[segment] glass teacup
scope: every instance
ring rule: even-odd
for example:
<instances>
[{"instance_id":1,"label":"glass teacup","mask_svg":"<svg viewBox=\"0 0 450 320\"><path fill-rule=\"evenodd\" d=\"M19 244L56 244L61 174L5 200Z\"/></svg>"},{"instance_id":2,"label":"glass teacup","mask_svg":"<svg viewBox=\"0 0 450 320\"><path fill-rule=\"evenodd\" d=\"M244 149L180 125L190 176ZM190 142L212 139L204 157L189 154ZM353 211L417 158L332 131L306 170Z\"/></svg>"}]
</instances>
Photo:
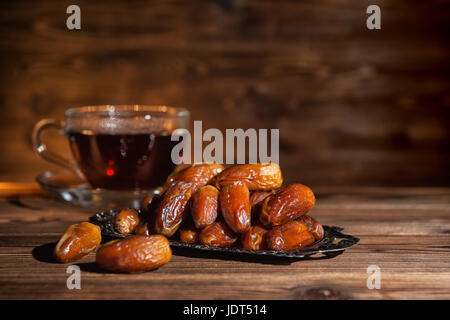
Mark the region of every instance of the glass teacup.
<instances>
[{"instance_id":1,"label":"glass teacup","mask_svg":"<svg viewBox=\"0 0 450 320\"><path fill-rule=\"evenodd\" d=\"M186 109L162 106L130 105L103 105L101 106L88 106L68 109L65 114L65 121L50 119L44 119L37 123L33 132L33 146L39 155L46 160L57 164L85 178L93 188L116 190L139 190L155 188L161 185L176 165L171 160L171 149L177 142L171 140L171 135L175 129L187 129L189 122L189 113ZM43 131L49 127L58 128L68 138L74 159L68 160L48 150L41 136Z\"/></svg>"}]
</instances>

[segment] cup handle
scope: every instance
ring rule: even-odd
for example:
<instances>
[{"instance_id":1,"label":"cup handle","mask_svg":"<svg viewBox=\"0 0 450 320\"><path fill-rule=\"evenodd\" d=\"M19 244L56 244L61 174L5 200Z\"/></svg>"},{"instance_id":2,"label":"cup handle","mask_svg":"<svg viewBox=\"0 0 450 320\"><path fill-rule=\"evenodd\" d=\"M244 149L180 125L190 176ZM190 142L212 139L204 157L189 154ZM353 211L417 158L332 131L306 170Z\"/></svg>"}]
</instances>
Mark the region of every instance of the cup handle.
<instances>
[{"instance_id":1,"label":"cup handle","mask_svg":"<svg viewBox=\"0 0 450 320\"><path fill-rule=\"evenodd\" d=\"M32 140L33 148L38 155L43 158L43 159L58 165L78 175L77 171L73 164L73 162L59 155L48 150L46 145L42 139L42 134L46 129L53 128L59 129L61 133L63 129L63 122L58 120L50 119L42 119L35 125L33 131L32 136Z\"/></svg>"}]
</instances>

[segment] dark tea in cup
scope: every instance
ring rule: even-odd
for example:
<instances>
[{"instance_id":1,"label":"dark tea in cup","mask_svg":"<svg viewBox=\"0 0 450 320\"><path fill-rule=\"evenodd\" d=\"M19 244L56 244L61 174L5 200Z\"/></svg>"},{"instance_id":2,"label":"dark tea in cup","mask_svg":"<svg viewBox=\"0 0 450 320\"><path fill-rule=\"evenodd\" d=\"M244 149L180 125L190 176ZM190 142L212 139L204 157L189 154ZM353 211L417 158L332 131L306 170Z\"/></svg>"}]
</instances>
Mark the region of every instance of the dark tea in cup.
<instances>
[{"instance_id":1,"label":"dark tea in cup","mask_svg":"<svg viewBox=\"0 0 450 320\"><path fill-rule=\"evenodd\" d=\"M97 133L87 134L80 132L68 132L71 148L79 167L90 184L95 188L118 189L148 189L162 185L167 177L173 170L175 166L171 160L171 149L177 142L171 140L171 136L167 134L161 135L157 133L137 134L107 134Z\"/></svg>"},{"instance_id":2,"label":"dark tea in cup","mask_svg":"<svg viewBox=\"0 0 450 320\"><path fill-rule=\"evenodd\" d=\"M175 166L171 158L172 148L179 142L171 140L171 135L174 130L188 127L189 113L186 109L161 106L143 106L139 105L123 106L114 106L106 105L75 108L67 110L65 123L49 119L42 120L36 127L34 134L34 145L39 154L48 160L61 165L77 173L85 178L93 188L124 190L151 189L162 185ZM49 126L61 127L68 138L75 161L71 162L47 150L40 137L42 131Z\"/></svg>"}]
</instances>

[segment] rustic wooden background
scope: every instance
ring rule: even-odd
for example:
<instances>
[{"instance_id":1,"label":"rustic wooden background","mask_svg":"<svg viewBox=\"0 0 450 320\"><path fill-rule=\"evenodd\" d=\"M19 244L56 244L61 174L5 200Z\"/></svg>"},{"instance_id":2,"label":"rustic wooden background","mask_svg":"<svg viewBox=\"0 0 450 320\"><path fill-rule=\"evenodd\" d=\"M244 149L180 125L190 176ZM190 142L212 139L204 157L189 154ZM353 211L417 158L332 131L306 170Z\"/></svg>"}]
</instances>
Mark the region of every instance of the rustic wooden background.
<instances>
[{"instance_id":1,"label":"rustic wooden background","mask_svg":"<svg viewBox=\"0 0 450 320\"><path fill-rule=\"evenodd\" d=\"M281 163L288 181L296 180L311 185L450 185L450 78L449 52L450 2L438 0L419 1L393 0L378 1L322 0L299 1L260 0L180 1L76 1L82 12L82 30L68 31L65 25L67 6L75 2L57 0L35 1L11 1L0 2L1 37L0 42L0 146L0 181L31 180L48 165L31 152L30 135L34 123L44 117L62 118L65 108L89 104L116 104L131 103L176 105L189 107L194 119L204 120L204 128L280 128ZM366 9L369 4L379 4L382 10L382 30L370 31L365 28ZM65 140L54 138L53 145L68 152Z\"/></svg>"}]
</instances>

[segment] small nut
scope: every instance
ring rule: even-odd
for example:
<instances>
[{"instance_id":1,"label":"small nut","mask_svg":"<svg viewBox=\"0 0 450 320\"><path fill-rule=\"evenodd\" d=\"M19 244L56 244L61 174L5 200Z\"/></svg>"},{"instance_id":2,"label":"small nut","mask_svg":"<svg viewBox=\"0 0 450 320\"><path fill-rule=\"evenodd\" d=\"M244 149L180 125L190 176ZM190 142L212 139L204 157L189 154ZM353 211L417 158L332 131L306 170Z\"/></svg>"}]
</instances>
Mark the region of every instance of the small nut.
<instances>
[{"instance_id":1,"label":"small nut","mask_svg":"<svg viewBox=\"0 0 450 320\"><path fill-rule=\"evenodd\" d=\"M81 223L70 225L61 237L55 247L53 253L56 260L61 263L68 263L80 259L97 248L101 242L101 232L99 226L86 222L81 222Z\"/></svg>"},{"instance_id":2,"label":"small nut","mask_svg":"<svg viewBox=\"0 0 450 320\"><path fill-rule=\"evenodd\" d=\"M159 267L169 262L172 256L172 252L167 238L161 235L152 235L148 236L140 235L132 235L123 239L119 239L108 242L99 248L96 255L96 264L102 269L115 272L135 273L148 271Z\"/></svg>"},{"instance_id":3,"label":"small nut","mask_svg":"<svg viewBox=\"0 0 450 320\"><path fill-rule=\"evenodd\" d=\"M121 234L132 234L140 222L140 220L139 216L135 210L131 209L125 209L123 210L122 210L115 216L114 221L114 227L117 232Z\"/></svg>"}]
</instances>

